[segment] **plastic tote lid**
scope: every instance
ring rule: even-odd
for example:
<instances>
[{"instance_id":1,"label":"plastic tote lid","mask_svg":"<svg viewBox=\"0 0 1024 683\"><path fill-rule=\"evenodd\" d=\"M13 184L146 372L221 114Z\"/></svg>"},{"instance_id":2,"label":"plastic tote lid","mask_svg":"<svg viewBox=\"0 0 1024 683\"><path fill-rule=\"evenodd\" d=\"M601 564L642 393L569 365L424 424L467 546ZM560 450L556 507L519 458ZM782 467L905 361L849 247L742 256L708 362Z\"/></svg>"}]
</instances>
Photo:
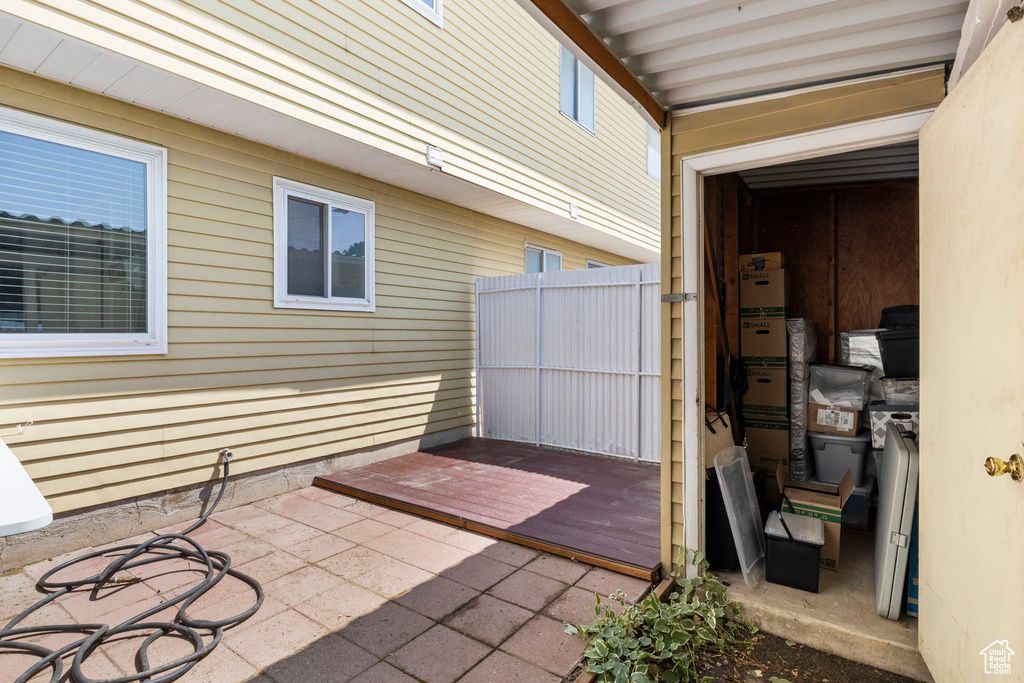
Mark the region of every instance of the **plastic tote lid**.
<instances>
[{"instance_id":1,"label":"plastic tote lid","mask_svg":"<svg viewBox=\"0 0 1024 683\"><path fill-rule=\"evenodd\" d=\"M821 519L788 512L781 513L775 509L769 515L765 529L765 533L769 536L788 540L789 536L782 522L783 518L794 540L813 545L824 545L824 523Z\"/></svg>"},{"instance_id":2,"label":"plastic tote lid","mask_svg":"<svg viewBox=\"0 0 1024 683\"><path fill-rule=\"evenodd\" d=\"M765 542L761 527L761 519L752 475L744 447L732 447L723 450L715 456L715 466L744 581L749 586L756 586L765 575Z\"/></svg>"}]
</instances>

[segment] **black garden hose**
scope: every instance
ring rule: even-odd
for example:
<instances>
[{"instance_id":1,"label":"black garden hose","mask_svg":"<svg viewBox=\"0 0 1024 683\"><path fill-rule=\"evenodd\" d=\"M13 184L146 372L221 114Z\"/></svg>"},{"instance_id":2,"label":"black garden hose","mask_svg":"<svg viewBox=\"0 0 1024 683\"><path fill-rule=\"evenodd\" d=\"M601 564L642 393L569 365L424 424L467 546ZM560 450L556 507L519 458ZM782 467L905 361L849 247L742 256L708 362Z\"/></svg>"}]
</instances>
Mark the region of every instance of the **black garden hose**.
<instances>
[{"instance_id":1,"label":"black garden hose","mask_svg":"<svg viewBox=\"0 0 1024 683\"><path fill-rule=\"evenodd\" d=\"M48 595L21 613L0 629L0 655L5 650L38 655L40 659L16 679L13 683L25 683L47 668L53 671L49 683L58 683L64 674L63 658L73 655L69 680L78 683L170 683L182 677L217 646L222 638L224 629L240 623L257 612L264 600L263 589L254 578L230 568L232 559L226 553L206 550L188 535L205 523L222 499L228 480L231 451L224 449L219 453L223 460L223 473L220 489L213 503L197 521L181 533L164 534L135 545L125 545L85 554L49 570L37 581L37 588ZM137 567L175 560L205 565L205 575L201 581L186 591L118 624L64 624L18 627L19 623L37 611L71 591L88 588L95 596L101 588L140 581L136 577L118 574ZM119 678L96 680L88 678L82 671L83 662L104 643L116 637L130 636L150 632L136 651L136 672ZM188 616L188 608L226 576L241 580L253 589L256 599L252 606L235 616L216 620L199 619ZM173 661L156 666L149 664L148 651L154 641L167 636L188 641L195 651ZM76 564L112 554L118 555L99 573L87 578L70 581L52 580L54 576ZM81 633L84 637L55 650L25 641L33 637L52 633ZM149 617L180 603L174 621L148 621ZM204 644L203 635L212 636L209 642Z\"/></svg>"}]
</instances>

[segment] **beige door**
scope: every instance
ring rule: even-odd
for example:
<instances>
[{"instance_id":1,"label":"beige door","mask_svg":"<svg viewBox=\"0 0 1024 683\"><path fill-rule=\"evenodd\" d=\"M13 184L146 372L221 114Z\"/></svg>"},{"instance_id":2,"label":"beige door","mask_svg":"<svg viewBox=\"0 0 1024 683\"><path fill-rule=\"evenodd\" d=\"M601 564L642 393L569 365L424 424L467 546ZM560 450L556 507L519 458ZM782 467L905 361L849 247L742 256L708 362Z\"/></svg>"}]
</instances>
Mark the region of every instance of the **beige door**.
<instances>
[{"instance_id":1,"label":"beige door","mask_svg":"<svg viewBox=\"0 0 1024 683\"><path fill-rule=\"evenodd\" d=\"M921 130L921 353L922 405L920 435L920 648L936 681L1024 681L1024 483L987 475L982 463L990 455L1006 460L1014 453L1024 454L1024 24L1007 24ZM1010 674L987 675L986 666L999 668L1008 658Z\"/></svg>"}]
</instances>

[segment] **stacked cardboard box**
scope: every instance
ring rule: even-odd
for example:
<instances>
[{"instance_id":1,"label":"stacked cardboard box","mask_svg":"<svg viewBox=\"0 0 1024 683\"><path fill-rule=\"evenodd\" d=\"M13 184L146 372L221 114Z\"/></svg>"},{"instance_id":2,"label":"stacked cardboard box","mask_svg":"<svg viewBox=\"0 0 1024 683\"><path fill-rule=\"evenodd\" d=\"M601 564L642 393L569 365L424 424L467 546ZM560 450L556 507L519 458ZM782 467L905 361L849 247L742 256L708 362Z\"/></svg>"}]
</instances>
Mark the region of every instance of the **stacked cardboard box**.
<instances>
[{"instance_id":1,"label":"stacked cardboard box","mask_svg":"<svg viewBox=\"0 0 1024 683\"><path fill-rule=\"evenodd\" d=\"M788 357L789 353L786 320L789 310L789 286L781 252L742 255L740 259L740 332L741 356L747 367L748 390L743 396L743 410L748 459L753 470L774 474L778 467L788 463L789 441L788 386Z\"/></svg>"}]
</instances>

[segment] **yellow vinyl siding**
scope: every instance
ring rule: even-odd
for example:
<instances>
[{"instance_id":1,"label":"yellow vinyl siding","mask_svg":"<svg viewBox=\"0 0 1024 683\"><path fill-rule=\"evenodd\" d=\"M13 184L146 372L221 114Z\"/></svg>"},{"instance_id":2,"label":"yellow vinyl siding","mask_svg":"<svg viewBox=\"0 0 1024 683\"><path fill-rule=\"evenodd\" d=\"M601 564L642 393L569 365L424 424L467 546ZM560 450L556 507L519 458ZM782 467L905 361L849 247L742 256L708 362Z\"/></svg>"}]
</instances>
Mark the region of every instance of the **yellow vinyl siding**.
<instances>
[{"instance_id":1,"label":"yellow vinyl siding","mask_svg":"<svg viewBox=\"0 0 1024 683\"><path fill-rule=\"evenodd\" d=\"M664 242L663 263L667 262L671 289L663 287L664 291L682 292L680 168L682 157L839 125L934 107L944 98L944 69L937 69L824 89L670 118L671 172L670 234ZM671 548L663 548L663 559L675 559L677 547L683 542L683 509L682 490L683 432L681 418L683 408L682 381L682 304L671 303L670 324L662 333L668 335L670 367L663 379L670 386L663 393L663 413L671 422L670 458L664 460L663 466L669 469L671 485L670 528Z\"/></svg>"},{"instance_id":2,"label":"yellow vinyl siding","mask_svg":"<svg viewBox=\"0 0 1024 683\"><path fill-rule=\"evenodd\" d=\"M156 112L7 69L0 69L0 104L163 146L168 149L168 260L169 352L162 356L19 359L1 360L0 425L35 420L27 434L8 441L58 513L205 481L213 475L217 449L230 446L238 456L232 470L241 474L473 424L474 277L524 272L524 244L538 244L562 251L565 268L583 268L588 258L617 265L630 262L615 255L545 234ZM272 179L275 175L376 201L376 313L324 312L273 308L273 260Z\"/></svg>"},{"instance_id":3,"label":"yellow vinyl siding","mask_svg":"<svg viewBox=\"0 0 1024 683\"><path fill-rule=\"evenodd\" d=\"M360 141L421 164L427 141L444 149L445 172L562 215L572 200L580 206L581 221L657 250L659 229L658 182L646 174L646 122L602 81L596 83L597 136L590 135L559 113L559 44L515 3L502 0L446 0L442 30L398 0L195 0L191 1L25 0L10 10L18 16L108 48L143 62Z\"/></svg>"}]
</instances>

